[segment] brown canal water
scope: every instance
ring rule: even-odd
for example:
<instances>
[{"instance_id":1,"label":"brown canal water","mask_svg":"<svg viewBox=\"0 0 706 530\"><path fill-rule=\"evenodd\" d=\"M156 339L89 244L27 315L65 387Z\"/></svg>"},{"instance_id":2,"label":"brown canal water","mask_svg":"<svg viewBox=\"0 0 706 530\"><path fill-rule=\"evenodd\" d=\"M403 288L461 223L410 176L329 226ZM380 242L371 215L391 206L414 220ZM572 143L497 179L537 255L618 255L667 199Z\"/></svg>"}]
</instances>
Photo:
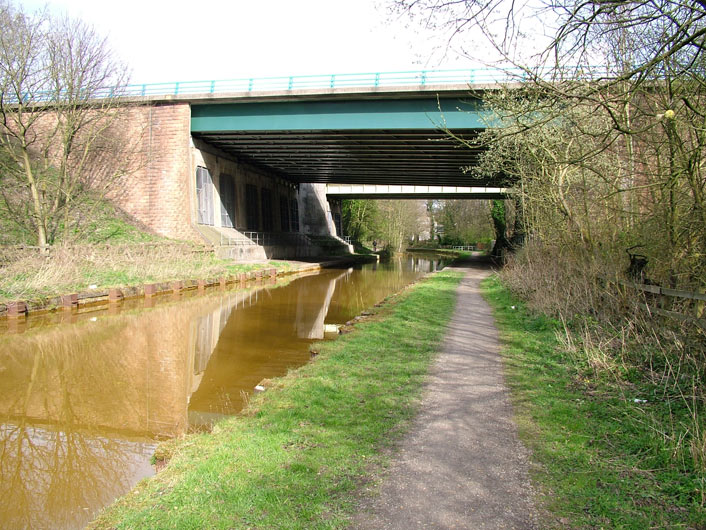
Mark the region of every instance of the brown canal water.
<instances>
[{"instance_id":1,"label":"brown canal water","mask_svg":"<svg viewBox=\"0 0 706 530\"><path fill-rule=\"evenodd\" d=\"M336 334L336 327L423 275L442 266L437 258L405 255L385 264L371 264L349 269L331 269L315 274L237 289L217 289L126 302L98 311L31 318L24 322L0 321L0 528L82 528L103 507L131 489L140 480L155 473L149 462L158 441L192 430L208 429L217 419L237 413L261 379L280 376L309 360L311 343Z\"/></svg>"}]
</instances>

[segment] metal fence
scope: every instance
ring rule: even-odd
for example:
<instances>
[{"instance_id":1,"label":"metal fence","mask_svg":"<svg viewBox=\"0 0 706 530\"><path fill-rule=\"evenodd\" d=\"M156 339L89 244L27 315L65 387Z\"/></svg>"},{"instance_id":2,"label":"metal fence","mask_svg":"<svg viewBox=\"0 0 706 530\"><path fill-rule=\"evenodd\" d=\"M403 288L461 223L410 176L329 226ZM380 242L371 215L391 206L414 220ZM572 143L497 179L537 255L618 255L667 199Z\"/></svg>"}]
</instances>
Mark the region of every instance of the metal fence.
<instances>
[{"instance_id":1,"label":"metal fence","mask_svg":"<svg viewBox=\"0 0 706 530\"><path fill-rule=\"evenodd\" d=\"M530 72L517 68L485 68L383 72L347 73L312 75L260 77L247 77L219 80L181 81L157 83L134 84L121 87L105 87L87 92L72 92L40 89L34 92L22 94L22 100L26 103L77 101L88 102L116 97L120 98L174 96L206 94L219 94L266 91L280 91L316 89L374 88L416 87L452 85L499 84L524 81L532 77L548 80L567 79L598 79L611 77L605 68L590 66L584 67L566 66L559 70L549 68ZM8 94L11 102L13 97Z\"/></svg>"},{"instance_id":2,"label":"metal fence","mask_svg":"<svg viewBox=\"0 0 706 530\"><path fill-rule=\"evenodd\" d=\"M321 89L329 88L333 89L363 87L393 87L507 82L521 73L516 71L514 76L507 71L487 69L450 70L431 70L396 72L375 72L348 74L337 74L248 78L160 83L156 83L128 86L124 91L125 96L133 96L186 95L191 94L266 91Z\"/></svg>"},{"instance_id":3,"label":"metal fence","mask_svg":"<svg viewBox=\"0 0 706 530\"><path fill-rule=\"evenodd\" d=\"M148 96L202 94L215 94L233 92L277 91L335 88L348 88L405 87L439 85L459 85L481 83L505 83L527 79L526 71L516 68L507 69L493 68L474 68L459 70L421 70L401 72L370 72L354 74L336 74L269 77L244 77L236 79L197 81L178 81L167 83L151 83L128 86L122 93L127 96ZM601 69L591 68L570 71L584 78L601 74Z\"/></svg>"},{"instance_id":4,"label":"metal fence","mask_svg":"<svg viewBox=\"0 0 706 530\"><path fill-rule=\"evenodd\" d=\"M310 246L311 243L308 237L304 234L292 232L270 232L242 231L240 236L232 237L222 234L220 244L230 246L251 246L255 245L262 246Z\"/></svg>"},{"instance_id":5,"label":"metal fence","mask_svg":"<svg viewBox=\"0 0 706 530\"><path fill-rule=\"evenodd\" d=\"M146 96L208 94L239 92L272 91L319 89L363 88L419 86L487 84L518 82L528 79L528 72L517 68L476 68L469 69L352 73L315 75L265 77L249 77L225 80L184 81L130 85L119 93L126 96ZM564 74L568 77L585 79L606 76L606 69L598 67L566 67ZM556 76L557 70L547 70L546 73L532 73L541 77Z\"/></svg>"}]
</instances>

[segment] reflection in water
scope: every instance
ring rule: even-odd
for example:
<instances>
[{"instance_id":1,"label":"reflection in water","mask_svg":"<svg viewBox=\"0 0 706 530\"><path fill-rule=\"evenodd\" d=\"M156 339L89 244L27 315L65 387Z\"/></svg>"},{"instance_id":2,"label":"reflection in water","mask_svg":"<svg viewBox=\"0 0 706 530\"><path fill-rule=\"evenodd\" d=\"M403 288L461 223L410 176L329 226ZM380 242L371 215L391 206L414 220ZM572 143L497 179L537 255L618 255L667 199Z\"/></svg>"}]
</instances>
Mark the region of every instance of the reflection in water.
<instances>
[{"instance_id":1,"label":"reflection in water","mask_svg":"<svg viewBox=\"0 0 706 530\"><path fill-rule=\"evenodd\" d=\"M335 277L331 278L327 281L318 282L313 288L317 290L316 294L310 291L298 290L297 295L296 318L296 328L298 338L309 339L324 339L324 321L329 309L332 298L334 294L337 282L339 279L350 274L353 269L349 269Z\"/></svg>"},{"instance_id":2,"label":"reflection in water","mask_svg":"<svg viewBox=\"0 0 706 530\"><path fill-rule=\"evenodd\" d=\"M42 325L30 319L23 334L0 334L0 491L3 501L0 511L0 528L78 528L87 523L96 511L133 487L138 480L153 473L148 463L157 439L179 435L189 429L208 428L216 419L239 412L251 391L262 379L279 376L309 360L309 344L324 337L326 325L341 324L437 265L419 258L403 257L391 263L346 270L332 270L294 280L285 286L270 290L262 286L244 290L216 290L204 295L188 293L155 301L125 303L84 317L73 315L70 324Z\"/></svg>"},{"instance_id":3,"label":"reflection in water","mask_svg":"<svg viewBox=\"0 0 706 530\"><path fill-rule=\"evenodd\" d=\"M136 441L114 437L98 436L87 431L55 430L51 425L45 428L21 423L8 422L0 426L0 494L3 500L0 506L0 519L3 528L69 528L82 526L88 523L96 510L110 502L133 486L136 481L152 474L149 459L156 445L150 440Z\"/></svg>"}]
</instances>

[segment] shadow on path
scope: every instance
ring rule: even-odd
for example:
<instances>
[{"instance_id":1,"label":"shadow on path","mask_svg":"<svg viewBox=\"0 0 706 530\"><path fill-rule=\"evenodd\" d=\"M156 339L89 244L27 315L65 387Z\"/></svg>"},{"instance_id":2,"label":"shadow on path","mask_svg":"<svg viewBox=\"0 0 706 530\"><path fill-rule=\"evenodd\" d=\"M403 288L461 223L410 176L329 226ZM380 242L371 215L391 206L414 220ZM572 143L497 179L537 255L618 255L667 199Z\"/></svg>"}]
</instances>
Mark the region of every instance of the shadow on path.
<instances>
[{"instance_id":1,"label":"shadow on path","mask_svg":"<svg viewBox=\"0 0 706 530\"><path fill-rule=\"evenodd\" d=\"M530 529L538 526L527 470L528 466L527 452L518 440L503 374L496 328L489 308L479 293L479 282L491 272L490 264L472 258L463 262L457 262L453 267L466 272L458 291L458 300L441 352L432 369L426 385L420 413L399 446L399 451L383 478L379 494L373 493L365 497L351 527L363 529L415 529L419 528L453 529L500 528Z\"/></svg>"}]
</instances>

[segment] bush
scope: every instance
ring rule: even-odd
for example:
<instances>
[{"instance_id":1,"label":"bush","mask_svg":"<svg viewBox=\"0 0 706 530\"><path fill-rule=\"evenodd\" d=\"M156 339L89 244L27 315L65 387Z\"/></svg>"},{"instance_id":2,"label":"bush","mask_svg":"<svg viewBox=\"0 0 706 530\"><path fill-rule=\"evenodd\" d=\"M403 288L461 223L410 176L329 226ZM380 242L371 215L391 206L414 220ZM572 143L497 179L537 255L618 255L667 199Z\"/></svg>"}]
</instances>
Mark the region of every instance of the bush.
<instances>
[{"instance_id":1,"label":"bush","mask_svg":"<svg viewBox=\"0 0 706 530\"><path fill-rule=\"evenodd\" d=\"M501 274L504 284L536 311L552 316L563 322L564 330L560 337L566 350L577 357L579 365L584 367L586 379L600 379L612 385L618 395L634 395L638 390L657 406L645 409L645 416L639 420L648 422L658 434L655 446L642 448L648 453L668 454L671 464L677 472L697 473L706 478L706 412L706 329L688 317L700 309L696 301L676 298L660 298L633 288L624 274L628 264L627 258L615 259L623 250L617 249L589 253L581 247L557 246L531 241L522 250L511 256ZM688 316L680 318L666 316L665 310Z\"/></svg>"}]
</instances>

